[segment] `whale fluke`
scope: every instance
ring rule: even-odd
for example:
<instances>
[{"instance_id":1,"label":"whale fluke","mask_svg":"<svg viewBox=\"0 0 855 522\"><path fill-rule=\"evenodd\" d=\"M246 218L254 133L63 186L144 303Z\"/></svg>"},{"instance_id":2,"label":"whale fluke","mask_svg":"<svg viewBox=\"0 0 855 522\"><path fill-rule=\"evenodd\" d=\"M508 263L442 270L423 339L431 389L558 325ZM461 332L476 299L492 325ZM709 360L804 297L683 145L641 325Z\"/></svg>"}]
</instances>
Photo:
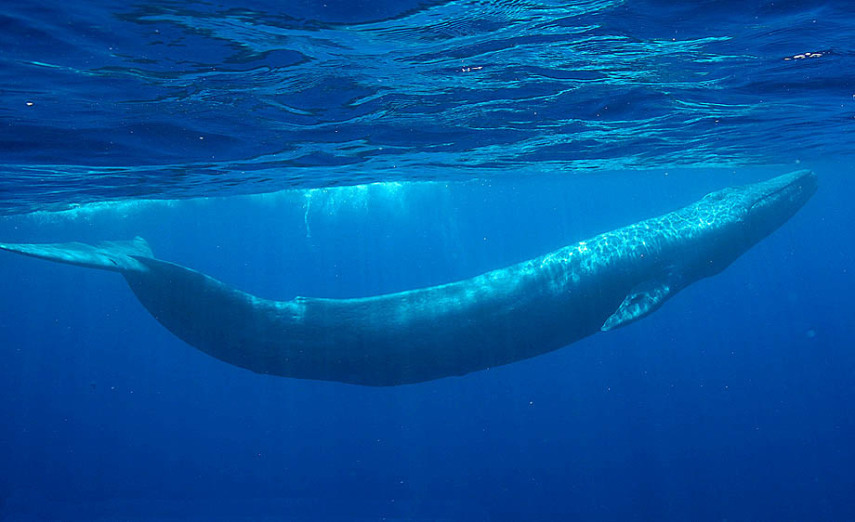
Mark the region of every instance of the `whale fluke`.
<instances>
[{"instance_id":1,"label":"whale fluke","mask_svg":"<svg viewBox=\"0 0 855 522\"><path fill-rule=\"evenodd\" d=\"M79 266L121 272L145 271L146 267L138 261L135 257L152 258L153 254L147 242L142 237L137 237L132 240L124 241L106 241L91 245L77 242L50 244L10 244L0 243L0 249L42 259Z\"/></svg>"}]
</instances>

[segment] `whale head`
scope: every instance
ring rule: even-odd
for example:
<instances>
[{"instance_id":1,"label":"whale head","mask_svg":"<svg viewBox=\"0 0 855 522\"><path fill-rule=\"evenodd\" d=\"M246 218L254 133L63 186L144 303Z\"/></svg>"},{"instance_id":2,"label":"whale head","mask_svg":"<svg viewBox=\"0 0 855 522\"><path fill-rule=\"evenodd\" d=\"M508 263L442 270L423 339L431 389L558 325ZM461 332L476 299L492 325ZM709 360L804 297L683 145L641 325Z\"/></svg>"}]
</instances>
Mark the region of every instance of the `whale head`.
<instances>
[{"instance_id":1,"label":"whale head","mask_svg":"<svg viewBox=\"0 0 855 522\"><path fill-rule=\"evenodd\" d=\"M787 221L804 206L817 190L817 176L809 170L800 170L765 181L741 187L745 208L744 226L748 241L752 244L759 241L773 232Z\"/></svg>"},{"instance_id":2,"label":"whale head","mask_svg":"<svg viewBox=\"0 0 855 522\"><path fill-rule=\"evenodd\" d=\"M677 237L703 239L695 242L694 256L687 256L698 264L694 268L708 276L722 270L743 253L781 226L803 207L817 189L817 177L810 170L800 170L757 183L723 189L709 194L696 203L675 213L682 220L677 229Z\"/></svg>"},{"instance_id":3,"label":"whale head","mask_svg":"<svg viewBox=\"0 0 855 522\"><path fill-rule=\"evenodd\" d=\"M708 194L699 204L706 207L706 212L724 228L738 227L745 242L743 246L749 247L766 237L786 222L805 205L817 189L817 179L815 174L808 170L799 170L757 183L725 189Z\"/></svg>"},{"instance_id":4,"label":"whale head","mask_svg":"<svg viewBox=\"0 0 855 522\"><path fill-rule=\"evenodd\" d=\"M803 207L817 189L817 177L809 170L800 170L762 182L720 190L709 194L699 201L675 212L622 229L629 239L616 244L632 244L634 248L624 248L624 259L631 259L640 266L642 259L648 259L646 266L652 267L651 273L631 289L615 312L605 320L600 330L607 331L623 326L650 314L681 289L697 280L720 272L754 245L778 228ZM646 233L650 230L656 230L664 245L656 255L648 256L637 253L639 242L646 247ZM633 273L624 267L622 273Z\"/></svg>"}]
</instances>

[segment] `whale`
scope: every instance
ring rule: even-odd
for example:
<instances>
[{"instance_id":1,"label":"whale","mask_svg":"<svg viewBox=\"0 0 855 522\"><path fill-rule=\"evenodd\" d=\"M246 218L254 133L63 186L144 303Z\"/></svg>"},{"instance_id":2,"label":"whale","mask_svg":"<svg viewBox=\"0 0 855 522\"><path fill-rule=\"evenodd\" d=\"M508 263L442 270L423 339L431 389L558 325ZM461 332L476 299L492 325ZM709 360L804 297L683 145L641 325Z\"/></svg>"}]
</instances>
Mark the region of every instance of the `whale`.
<instances>
[{"instance_id":1,"label":"whale","mask_svg":"<svg viewBox=\"0 0 855 522\"><path fill-rule=\"evenodd\" d=\"M156 257L144 239L96 243L0 244L0 249L47 260L120 273L143 306L161 324L184 342L226 363L261 374L373 386L394 386L462 375L537 356L566 346L591 335L625 326L656 311L671 297L697 280L717 274L798 212L817 190L817 176L810 171L801 170L756 183L716 191L679 210L607 232L520 263L455 282L381 295L344 299L297 297L282 301L264 299L232 287L208 275Z\"/></svg>"}]
</instances>

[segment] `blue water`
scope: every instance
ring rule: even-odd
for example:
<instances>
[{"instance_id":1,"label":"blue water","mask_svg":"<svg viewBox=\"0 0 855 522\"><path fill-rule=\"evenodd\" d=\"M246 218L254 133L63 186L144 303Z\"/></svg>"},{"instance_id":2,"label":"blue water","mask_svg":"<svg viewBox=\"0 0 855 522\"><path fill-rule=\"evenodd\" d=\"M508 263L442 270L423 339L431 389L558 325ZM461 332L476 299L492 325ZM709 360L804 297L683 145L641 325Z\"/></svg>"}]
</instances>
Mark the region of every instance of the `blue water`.
<instances>
[{"instance_id":1,"label":"blue water","mask_svg":"<svg viewBox=\"0 0 855 522\"><path fill-rule=\"evenodd\" d=\"M738 0L696 2L591 0L579 2L471 1L296 2L296 8L265 0L237 3L138 2L125 7L104 1L34 3L8 0L0 11L1 162L0 212L11 213L129 197L173 198L396 180L453 179L579 170L786 163L831 155L851 157L853 100L852 2L814 2Z\"/></svg>"},{"instance_id":2,"label":"blue water","mask_svg":"<svg viewBox=\"0 0 855 522\"><path fill-rule=\"evenodd\" d=\"M645 320L540 357L460 377L392 389L264 377L214 360L173 337L146 313L118 275L0 254L0 520L855 520L855 319L853 138L855 13L849 2L484 2L352 2L136 3L126 6L95 0L46 5L12 0L0 7L0 238L10 242L96 241L144 236L160 258L184 264L263 297L371 295L463 279L688 204L709 191L807 167L819 173L820 190L800 213L721 274L692 285Z\"/></svg>"}]
</instances>

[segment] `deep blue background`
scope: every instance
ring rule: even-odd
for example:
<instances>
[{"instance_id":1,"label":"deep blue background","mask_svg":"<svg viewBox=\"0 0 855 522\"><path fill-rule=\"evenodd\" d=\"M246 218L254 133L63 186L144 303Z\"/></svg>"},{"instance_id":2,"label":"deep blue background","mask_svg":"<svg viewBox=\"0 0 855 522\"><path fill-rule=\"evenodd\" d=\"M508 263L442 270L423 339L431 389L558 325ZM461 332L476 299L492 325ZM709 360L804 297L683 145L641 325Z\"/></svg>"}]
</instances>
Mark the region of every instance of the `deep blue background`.
<instances>
[{"instance_id":1,"label":"deep blue background","mask_svg":"<svg viewBox=\"0 0 855 522\"><path fill-rule=\"evenodd\" d=\"M820 191L796 217L720 275L690 286L644 321L535 359L456 378L387 390L259 376L214 360L173 338L141 308L118 275L0 254L0 518L4 520L855 520L855 321L853 141L855 13L849 0L825 1L458 1L140 2L7 0L0 12L0 240L11 242L97 241L145 236L160 258L185 264L264 297L372 295L470 277L689 203L711 190L808 167L820 174Z\"/></svg>"},{"instance_id":2,"label":"deep blue background","mask_svg":"<svg viewBox=\"0 0 855 522\"><path fill-rule=\"evenodd\" d=\"M821 190L801 213L719 275L689 287L651 317L616 332L600 334L552 354L484 372L417 385L382 389L262 376L218 362L175 339L146 314L117 275L7 255L0 257L4 291L0 303L0 373L3 514L10 520L57 519L328 520L502 520L575 518L621 520L842 520L854 517L855 459L853 280L851 173L833 164L818 166ZM197 268L244 289L267 297L364 295L461 278L533 256L601 231L689 203L710 189L766 177L782 169L605 173L575 178L553 176L461 184L385 185L167 203L133 203L4 219L0 233L7 239L41 241L147 236L158 256Z\"/></svg>"}]
</instances>

